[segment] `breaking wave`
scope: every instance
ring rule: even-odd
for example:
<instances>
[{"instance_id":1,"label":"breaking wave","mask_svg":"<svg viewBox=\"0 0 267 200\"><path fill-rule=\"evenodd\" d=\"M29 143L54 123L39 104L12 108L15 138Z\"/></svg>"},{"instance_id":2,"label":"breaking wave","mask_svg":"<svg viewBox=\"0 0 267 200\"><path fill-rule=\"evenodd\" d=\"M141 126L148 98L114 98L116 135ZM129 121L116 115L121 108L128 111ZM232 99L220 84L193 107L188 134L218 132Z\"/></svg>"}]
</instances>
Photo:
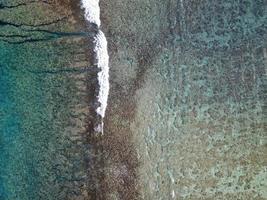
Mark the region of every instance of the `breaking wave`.
<instances>
[{"instance_id":1,"label":"breaking wave","mask_svg":"<svg viewBox=\"0 0 267 200\"><path fill-rule=\"evenodd\" d=\"M94 43L95 45L94 50L99 71L97 75L99 87L99 91L97 95L97 100L99 104L100 105L96 108L96 112L101 118L101 122L99 122L95 126L94 131L103 133L103 129L104 125L103 120L105 116L105 111L106 111L109 92L109 59L107 46L107 42L106 38L104 34L100 29L101 22L100 19L100 13L99 0L81 0L82 6L83 10L84 8L85 16L86 20L90 23L96 24L98 29L96 36L94 38Z\"/></svg>"}]
</instances>

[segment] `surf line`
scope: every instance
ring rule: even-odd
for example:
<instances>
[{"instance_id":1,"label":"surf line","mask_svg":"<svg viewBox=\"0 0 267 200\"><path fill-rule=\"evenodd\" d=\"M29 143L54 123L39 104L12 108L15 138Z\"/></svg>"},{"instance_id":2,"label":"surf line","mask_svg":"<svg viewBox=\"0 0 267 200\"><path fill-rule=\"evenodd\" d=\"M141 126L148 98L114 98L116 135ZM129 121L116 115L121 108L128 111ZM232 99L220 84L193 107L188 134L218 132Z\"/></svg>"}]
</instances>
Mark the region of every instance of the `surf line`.
<instances>
[{"instance_id":1,"label":"surf line","mask_svg":"<svg viewBox=\"0 0 267 200\"><path fill-rule=\"evenodd\" d=\"M102 119L94 125L94 131L98 133L104 133L104 122L103 122L105 115L110 87L109 82L109 58L106 38L104 34L100 29L101 22L100 19L100 11L99 0L81 0L81 5L84 10L85 19L90 23L97 25L97 32L94 38L94 51L96 59L96 64L99 71L97 74L97 77L99 86L99 90L97 96L97 101L96 114Z\"/></svg>"}]
</instances>

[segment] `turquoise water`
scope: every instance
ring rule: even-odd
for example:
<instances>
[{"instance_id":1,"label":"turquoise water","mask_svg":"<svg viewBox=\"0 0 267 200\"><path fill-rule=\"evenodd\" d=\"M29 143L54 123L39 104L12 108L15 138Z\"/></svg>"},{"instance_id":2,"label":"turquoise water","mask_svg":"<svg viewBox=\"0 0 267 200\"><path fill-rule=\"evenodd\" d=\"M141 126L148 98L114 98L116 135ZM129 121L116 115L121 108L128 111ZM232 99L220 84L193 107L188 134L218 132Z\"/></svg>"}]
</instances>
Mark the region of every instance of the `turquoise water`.
<instances>
[{"instance_id":1,"label":"turquoise water","mask_svg":"<svg viewBox=\"0 0 267 200\"><path fill-rule=\"evenodd\" d=\"M65 70L70 68L74 59L78 59L77 54L83 54L82 45L74 42L70 39L77 37L55 38L43 41L32 41L36 38L47 36L23 31L21 27L15 27L11 25L0 26L0 137L0 200L70 199L74 196L79 196L82 188L84 184L86 175L84 157L85 148L82 139L78 138L79 142L71 135L81 131L75 120L83 117L74 112L75 106L86 107L84 91L80 91L76 84L78 79L82 79L81 74L79 70ZM25 42L19 37L8 37L4 35L23 35L27 33L31 36L30 40ZM3 20L10 21L8 14ZM12 44L12 42L23 41L19 43ZM54 31L59 31L60 26ZM15 10L12 14L19 11Z\"/></svg>"},{"instance_id":2,"label":"turquoise water","mask_svg":"<svg viewBox=\"0 0 267 200\"><path fill-rule=\"evenodd\" d=\"M49 149L46 149L53 140L52 134L53 130L52 119L49 115L51 111L48 107L50 103L45 103L49 97L46 90L49 83L43 76L32 74L26 71L35 67L35 63L31 63L31 55L28 55L28 60L27 64L18 58L27 51L28 46L20 46L1 44L1 116L1 199L36 199L36 195L39 191L45 181L42 177L52 158L45 158L44 155L49 155Z\"/></svg>"}]
</instances>

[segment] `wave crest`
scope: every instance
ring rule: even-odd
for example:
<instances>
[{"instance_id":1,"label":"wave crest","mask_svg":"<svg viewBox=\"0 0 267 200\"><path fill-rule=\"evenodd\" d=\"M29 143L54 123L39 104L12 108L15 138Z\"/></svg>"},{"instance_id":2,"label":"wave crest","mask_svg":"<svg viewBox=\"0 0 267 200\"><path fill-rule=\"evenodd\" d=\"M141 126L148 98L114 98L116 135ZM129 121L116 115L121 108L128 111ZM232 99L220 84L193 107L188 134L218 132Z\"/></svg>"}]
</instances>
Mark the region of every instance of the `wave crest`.
<instances>
[{"instance_id":1,"label":"wave crest","mask_svg":"<svg viewBox=\"0 0 267 200\"><path fill-rule=\"evenodd\" d=\"M100 29L100 23L101 25L100 17L100 13L99 0L81 0L83 9L84 7L85 17L88 22L96 24L98 28L98 31L94 39L94 43L95 45L94 50L96 58L97 64L98 69L100 70L97 75L99 87L99 91L97 95L97 100L99 104L100 105L96 108L96 112L101 118L101 122L99 122L95 126L94 131L103 133L103 129L104 125L103 120L104 119L106 110L110 86L109 85L109 58L108 53L107 42L106 38L104 34Z\"/></svg>"}]
</instances>

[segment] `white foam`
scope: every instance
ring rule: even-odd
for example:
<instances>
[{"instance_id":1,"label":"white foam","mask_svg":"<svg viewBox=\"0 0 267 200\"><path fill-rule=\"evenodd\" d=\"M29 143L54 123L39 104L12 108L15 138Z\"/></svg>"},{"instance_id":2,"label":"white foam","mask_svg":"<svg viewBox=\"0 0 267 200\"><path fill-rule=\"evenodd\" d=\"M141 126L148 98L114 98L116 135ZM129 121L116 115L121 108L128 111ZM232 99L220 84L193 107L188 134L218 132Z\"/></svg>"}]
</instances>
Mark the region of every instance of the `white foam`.
<instances>
[{"instance_id":1,"label":"white foam","mask_svg":"<svg viewBox=\"0 0 267 200\"><path fill-rule=\"evenodd\" d=\"M175 192L176 191L172 190L171 195L173 199L176 197Z\"/></svg>"},{"instance_id":2,"label":"white foam","mask_svg":"<svg viewBox=\"0 0 267 200\"><path fill-rule=\"evenodd\" d=\"M87 19L90 23L94 23L99 27L101 23L100 18L100 13L99 0L81 0L82 6L83 10L84 9L85 15L86 21Z\"/></svg>"},{"instance_id":3,"label":"white foam","mask_svg":"<svg viewBox=\"0 0 267 200\"><path fill-rule=\"evenodd\" d=\"M98 73L98 80L100 88L99 89L99 93L97 97L99 102L101 105L96 110L99 115L103 118L105 117L105 114L109 92L109 64L108 66L109 58L107 48L107 41L102 31L99 31L95 39L95 50L97 61L97 65L100 70Z\"/></svg>"},{"instance_id":4,"label":"white foam","mask_svg":"<svg viewBox=\"0 0 267 200\"><path fill-rule=\"evenodd\" d=\"M100 124L95 125L95 131L98 132L102 132L103 134L103 119L105 116L105 111L106 111L109 92L109 58L108 53L107 42L106 38L104 34L101 30L97 30L99 31L94 39L95 47L94 51L96 55L97 65L100 71L98 73L99 92L97 96L97 101L99 102L100 106L96 108L96 110L97 114L101 116L101 122L98 123ZM81 0L82 4L82 8L84 8L85 13L85 17L90 23L94 23L100 28L101 21L100 20L100 13L99 0Z\"/></svg>"}]
</instances>

